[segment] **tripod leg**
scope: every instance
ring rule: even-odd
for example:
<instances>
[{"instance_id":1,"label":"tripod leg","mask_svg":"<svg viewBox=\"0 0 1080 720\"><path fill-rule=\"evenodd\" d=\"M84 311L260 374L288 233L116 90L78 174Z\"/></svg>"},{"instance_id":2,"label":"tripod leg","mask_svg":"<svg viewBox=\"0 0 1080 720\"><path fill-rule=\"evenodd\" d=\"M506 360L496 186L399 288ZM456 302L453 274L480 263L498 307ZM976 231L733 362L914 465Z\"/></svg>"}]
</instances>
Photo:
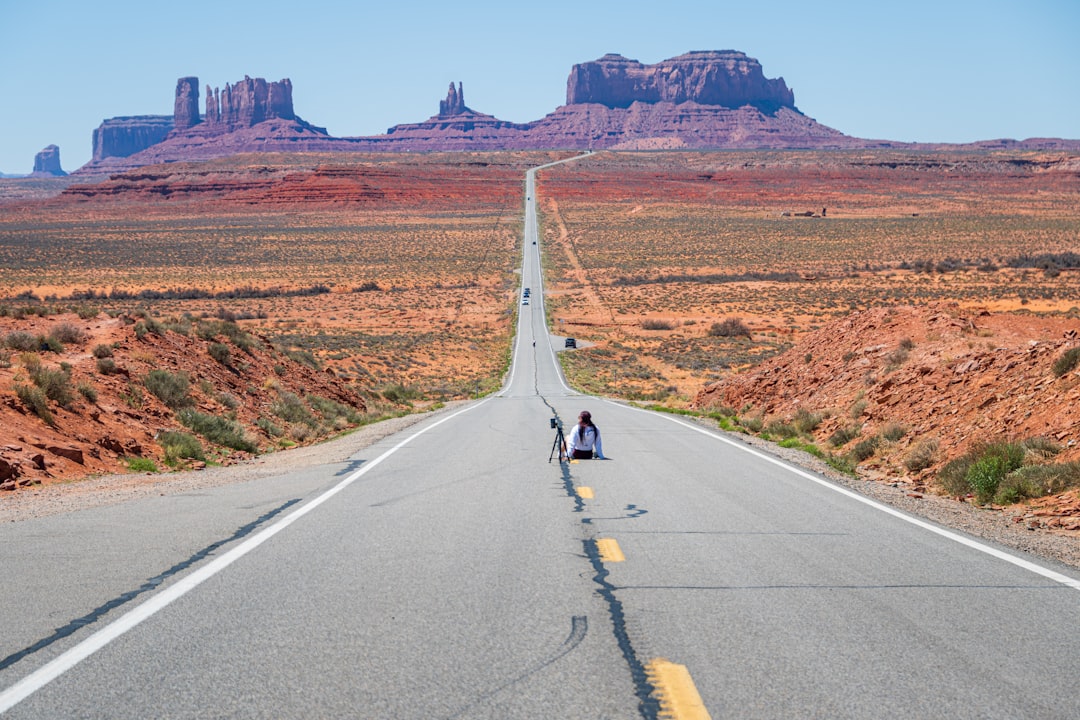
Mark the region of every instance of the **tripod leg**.
<instances>
[{"instance_id":1,"label":"tripod leg","mask_svg":"<svg viewBox=\"0 0 1080 720\"><path fill-rule=\"evenodd\" d=\"M557 452L558 452L560 464L564 458L563 449L565 446L565 438L561 428L558 427L551 451L549 454L549 464Z\"/></svg>"}]
</instances>

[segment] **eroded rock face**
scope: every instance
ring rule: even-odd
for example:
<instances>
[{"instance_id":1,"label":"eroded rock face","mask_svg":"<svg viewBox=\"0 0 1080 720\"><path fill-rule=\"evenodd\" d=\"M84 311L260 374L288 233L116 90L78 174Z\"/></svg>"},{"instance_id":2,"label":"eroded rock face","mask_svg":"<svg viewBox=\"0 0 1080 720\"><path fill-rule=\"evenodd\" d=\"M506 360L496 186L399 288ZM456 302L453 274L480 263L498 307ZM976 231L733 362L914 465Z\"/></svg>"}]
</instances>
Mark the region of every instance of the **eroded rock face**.
<instances>
[{"instance_id":1,"label":"eroded rock face","mask_svg":"<svg viewBox=\"0 0 1080 720\"><path fill-rule=\"evenodd\" d=\"M268 83L265 79L246 76L243 80L231 85L227 83L222 89L206 87L206 124L228 130L251 126L270 119L296 120L293 109L291 80L287 79Z\"/></svg>"},{"instance_id":2,"label":"eroded rock face","mask_svg":"<svg viewBox=\"0 0 1080 720\"><path fill-rule=\"evenodd\" d=\"M634 102L648 103L669 102L677 105L686 102L735 108L749 105L770 114L782 107L794 108L794 96L782 78L766 79L759 62L736 50L716 51L691 52L651 65L646 65L617 54L609 54L595 61L575 65L567 82L567 105L595 103L611 108L629 108Z\"/></svg>"},{"instance_id":3,"label":"eroded rock face","mask_svg":"<svg viewBox=\"0 0 1080 720\"><path fill-rule=\"evenodd\" d=\"M104 120L93 132L93 151L92 158L95 163L109 158L125 158L144 150L164 140L173 127L174 118L170 116L160 116L149 115L143 116L116 117Z\"/></svg>"},{"instance_id":4,"label":"eroded rock face","mask_svg":"<svg viewBox=\"0 0 1080 720\"><path fill-rule=\"evenodd\" d=\"M200 122L199 108L198 104L199 98L198 77L184 77L178 79L177 83L174 106L174 128L179 129L184 129L192 127Z\"/></svg>"},{"instance_id":5,"label":"eroded rock face","mask_svg":"<svg viewBox=\"0 0 1080 720\"><path fill-rule=\"evenodd\" d=\"M62 170L60 159L60 151L58 146L54 145L49 145L35 155L33 174L35 176L65 176L68 174Z\"/></svg>"},{"instance_id":6,"label":"eroded rock face","mask_svg":"<svg viewBox=\"0 0 1080 720\"><path fill-rule=\"evenodd\" d=\"M449 86L448 94L446 99L440 102L439 117L446 117L463 114L469 110L465 105L462 84L460 81L456 89L452 81Z\"/></svg>"}]
</instances>

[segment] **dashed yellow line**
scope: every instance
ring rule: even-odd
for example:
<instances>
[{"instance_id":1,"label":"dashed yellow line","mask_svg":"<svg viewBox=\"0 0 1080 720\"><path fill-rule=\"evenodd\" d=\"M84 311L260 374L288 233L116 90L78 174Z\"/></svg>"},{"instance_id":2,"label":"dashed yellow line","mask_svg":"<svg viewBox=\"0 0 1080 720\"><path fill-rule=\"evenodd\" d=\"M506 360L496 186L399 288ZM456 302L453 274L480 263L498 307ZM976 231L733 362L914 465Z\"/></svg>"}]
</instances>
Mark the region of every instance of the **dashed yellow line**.
<instances>
[{"instance_id":1,"label":"dashed yellow line","mask_svg":"<svg viewBox=\"0 0 1080 720\"><path fill-rule=\"evenodd\" d=\"M580 486L575 489L577 496L583 499L590 499L594 498L594 492L592 488L585 486Z\"/></svg>"},{"instance_id":2,"label":"dashed yellow line","mask_svg":"<svg viewBox=\"0 0 1080 720\"><path fill-rule=\"evenodd\" d=\"M618 544L613 538L601 538L595 540L596 546L599 553L600 557L603 562L621 562L625 561L625 557Z\"/></svg>"},{"instance_id":3,"label":"dashed yellow line","mask_svg":"<svg viewBox=\"0 0 1080 720\"><path fill-rule=\"evenodd\" d=\"M657 657L645 666L647 678L654 688L653 695L659 700L661 708L659 717L674 720L712 720L686 667Z\"/></svg>"}]
</instances>

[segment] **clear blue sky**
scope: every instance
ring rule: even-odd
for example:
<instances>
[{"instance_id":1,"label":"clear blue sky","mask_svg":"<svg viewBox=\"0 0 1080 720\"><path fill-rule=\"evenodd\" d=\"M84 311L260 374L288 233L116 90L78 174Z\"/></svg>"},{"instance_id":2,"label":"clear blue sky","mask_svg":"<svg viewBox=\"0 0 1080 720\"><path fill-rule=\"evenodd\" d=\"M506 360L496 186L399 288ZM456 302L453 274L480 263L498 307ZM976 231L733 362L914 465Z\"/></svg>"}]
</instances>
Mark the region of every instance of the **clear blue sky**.
<instances>
[{"instance_id":1,"label":"clear blue sky","mask_svg":"<svg viewBox=\"0 0 1080 720\"><path fill-rule=\"evenodd\" d=\"M0 172L30 172L35 153L49 144L59 144L64 168L71 171L90 159L92 130L106 117L171 113L177 77L198 75L201 89L250 77L292 78L296 113L337 136L378 135L394 124L421 121L435 114L450 82L463 81L466 103L475 110L520 123L538 119L565 102L565 85L571 66L613 51L649 64L692 50L738 49L761 61L767 77L784 77L803 113L852 136L908 141L959 142L1005 137L1080 137L1080 0L910 0L906 2L773 0L759 3L719 0L515 3L508 0L473 2L242 2L194 0L179 2L0 0Z\"/></svg>"}]
</instances>

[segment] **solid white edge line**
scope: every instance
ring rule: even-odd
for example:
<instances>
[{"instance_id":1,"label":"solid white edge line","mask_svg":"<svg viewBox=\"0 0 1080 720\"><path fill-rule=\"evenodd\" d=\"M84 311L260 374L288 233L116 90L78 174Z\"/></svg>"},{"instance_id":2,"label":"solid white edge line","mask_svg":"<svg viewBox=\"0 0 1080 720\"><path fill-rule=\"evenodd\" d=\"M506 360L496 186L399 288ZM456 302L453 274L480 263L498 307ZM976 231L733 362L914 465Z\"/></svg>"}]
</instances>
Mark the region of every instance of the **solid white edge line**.
<instances>
[{"instance_id":1,"label":"solid white edge line","mask_svg":"<svg viewBox=\"0 0 1080 720\"><path fill-rule=\"evenodd\" d=\"M611 403L621 407L656 415L682 426L711 437L765 461L783 468L801 477L921 528L1029 571L1076 590L1080 590L1080 580L1068 576L933 524L905 513L791 465L780 459L749 447L711 431L663 413L656 413L644 409L618 403Z\"/></svg>"},{"instance_id":2,"label":"solid white edge line","mask_svg":"<svg viewBox=\"0 0 1080 720\"><path fill-rule=\"evenodd\" d=\"M455 412L408 436L322 494L206 565L187 575L17 682L0 693L0 714L5 712L85 659L204 582L343 490L415 438L487 402L488 398Z\"/></svg>"}]
</instances>

